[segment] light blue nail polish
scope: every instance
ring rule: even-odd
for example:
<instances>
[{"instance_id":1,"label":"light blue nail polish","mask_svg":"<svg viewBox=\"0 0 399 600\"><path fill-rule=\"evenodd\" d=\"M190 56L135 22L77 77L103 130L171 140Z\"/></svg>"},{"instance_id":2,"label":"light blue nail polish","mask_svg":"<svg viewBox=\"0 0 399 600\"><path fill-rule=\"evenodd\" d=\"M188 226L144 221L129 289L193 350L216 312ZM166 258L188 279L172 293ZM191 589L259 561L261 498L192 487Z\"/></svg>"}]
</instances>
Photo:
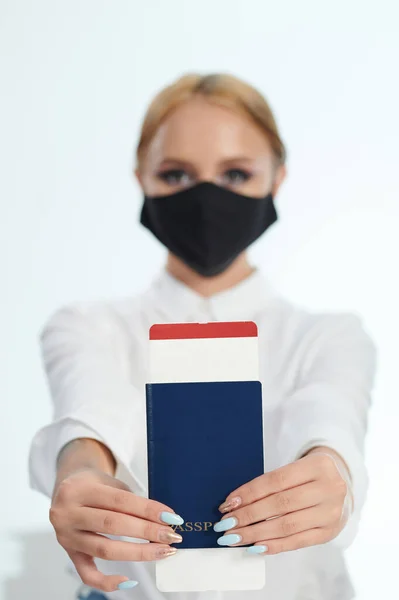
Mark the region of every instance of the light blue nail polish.
<instances>
[{"instance_id":1,"label":"light blue nail polish","mask_svg":"<svg viewBox=\"0 0 399 600\"><path fill-rule=\"evenodd\" d=\"M263 545L259 545L255 546L252 546L247 548L247 553L252 554L261 554L267 551L268 549L268 547Z\"/></svg>"},{"instance_id":2,"label":"light blue nail polish","mask_svg":"<svg viewBox=\"0 0 399 600\"><path fill-rule=\"evenodd\" d=\"M171 525L181 525L184 523L184 519L178 515L174 513L168 512L162 512L160 516L160 519L165 523Z\"/></svg>"},{"instance_id":3,"label":"light blue nail polish","mask_svg":"<svg viewBox=\"0 0 399 600\"><path fill-rule=\"evenodd\" d=\"M242 541L242 537L240 535L236 534L231 534L220 537L217 541L218 545L225 546L229 546L234 545Z\"/></svg>"},{"instance_id":4,"label":"light blue nail polish","mask_svg":"<svg viewBox=\"0 0 399 600\"><path fill-rule=\"evenodd\" d=\"M124 582L123 582L118 585L118 589L120 590L124 590L133 588L137 586L138 585L138 581L129 580Z\"/></svg>"},{"instance_id":5,"label":"light blue nail polish","mask_svg":"<svg viewBox=\"0 0 399 600\"><path fill-rule=\"evenodd\" d=\"M233 528L238 525L238 520L234 517L229 517L231 518L224 519L214 525L214 531L217 532L223 532Z\"/></svg>"}]
</instances>

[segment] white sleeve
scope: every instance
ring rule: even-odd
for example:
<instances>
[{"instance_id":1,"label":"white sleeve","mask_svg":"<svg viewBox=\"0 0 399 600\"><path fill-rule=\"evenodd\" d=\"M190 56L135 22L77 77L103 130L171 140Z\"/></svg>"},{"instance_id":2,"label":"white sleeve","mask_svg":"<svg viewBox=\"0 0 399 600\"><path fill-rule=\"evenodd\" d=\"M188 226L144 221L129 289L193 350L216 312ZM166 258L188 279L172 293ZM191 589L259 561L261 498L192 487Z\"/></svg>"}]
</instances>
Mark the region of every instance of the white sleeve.
<instances>
[{"instance_id":1,"label":"white sleeve","mask_svg":"<svg viewBox=\"0 0 399 600\"><path fill-rule=\"evenodd\" d=\"M140 416L140 394L130 381L128 363L129 349L126 335L104 307L98 309L92 308L67 307L58 311L47 323L41 335L41 347L44 366L48 381L53 405L53 421L36 434L31 445L29 460L30 482L32 487L51 497L56 475L56 459L61 448L71 440L84 437L100 440L111 450L117 462L117 474L134 489L143 485L137 478L134 471L135 441L142 420Z\"/></svg>"},{"instance_id":2,"label":"white sleeve","mask_svg":"<svg viewBox=\"0 0 399 600\"><path fill-rule=\"evenodd\" d=\"M282 412L282 422L279 439L279 452L284 465L296 460L311 448L320 445L329 447L341 455L348 466L351 478L354 503L354 510L342 532L331 543L343 548L348 547L355 537L368 486L368 478L364 460L364 447L371 393L375 374L375 346L364 330L360 320L352 315L329 316L324 320L319 320L312 333L312 344L307 353L306 363L302 367L295 390L284 400Z\"/></svg>"}]
</instances>

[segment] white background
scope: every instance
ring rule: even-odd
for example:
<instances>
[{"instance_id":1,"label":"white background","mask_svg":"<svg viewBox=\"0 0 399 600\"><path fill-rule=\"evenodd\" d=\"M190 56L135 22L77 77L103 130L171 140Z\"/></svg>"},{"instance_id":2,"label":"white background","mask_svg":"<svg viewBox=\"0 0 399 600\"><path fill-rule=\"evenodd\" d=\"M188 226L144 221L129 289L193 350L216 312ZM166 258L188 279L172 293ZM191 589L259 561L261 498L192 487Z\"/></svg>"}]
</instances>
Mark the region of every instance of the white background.
<instances>
[{"instance_id":1,"label":"white background","mask_svg":"<svg viewBox=\"0 0 399 600\"><path fill-rule=\"evenodd\" d=\"M328 3L317 0L200 0L150 0L144 3L131 0L0 0L0 269L1 277L0 370L1 421L0 578L4 583L2 600L50 600L70 597L64 575L28 564L49 564L50 555L43 556L41 532L50 531L47 522L48 501L28 489L26 464L30 438L51 417L47 391L39 360L37 335L44 321L55 308L69 301L133 294L147 284L161 266L165 253L137 223L141 197L131 175L134 145L145 106L159 88L187 70L228 71L244 77L265 92L275 110L289 150L289 178L278 200L281 220L253 250L253 257L290 298L315 309L353 309L362 315L378 346L380 363L367 448L371 485L360 534L347 555L360 600L395 596L397 585L399 471L397 457L399 386L397 377L399 217L398 120L399 6L396 0L337 0ZM61 589L56 596L50 594L50 578Z\"/></svg>"}]
</instances>

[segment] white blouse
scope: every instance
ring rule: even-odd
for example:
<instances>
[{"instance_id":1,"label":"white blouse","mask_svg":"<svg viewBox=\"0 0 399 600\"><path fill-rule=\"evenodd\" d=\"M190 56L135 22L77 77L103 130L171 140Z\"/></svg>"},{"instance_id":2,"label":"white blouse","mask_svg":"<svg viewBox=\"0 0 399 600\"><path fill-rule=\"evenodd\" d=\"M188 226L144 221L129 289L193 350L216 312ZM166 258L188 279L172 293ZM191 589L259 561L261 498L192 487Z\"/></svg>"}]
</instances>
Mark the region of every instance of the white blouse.
<instances>
[{"instance_id":1,"label":"white blouse","mask_svg":"<svg viewBox=\"0 0 399 600\"><path fill-rule=\"evenodd\" d=\"M60 309L46 324L41 337L43 357L54 407L53 421L37 433L32 443L30 458L30 474L32 487L50 496L54 485L56 458L64 444L79 437L88 437L100 440L110 448L118 462L117 476L129 484L134 493L145 496L147 492L145 405L145 384L148 378L148 332L151 324L166 322L254 320L258 324L261 372L264 406L265 469L269 471L293 461L313 445L324 445L333 448L344 458L352 475L355 510L341 534L328 544L265 557L266 587L261 591L243 592L172 593L164 595L155 588L153 563L113 563L98 560L99 568L107 574L120 573L140 582L136 593L143 600L249 600L347 600L354 597L342 554L355 536L367 489L367 476L363 455L369 405L375 370L375 350L358 317L348 314L311 314L280 297L258 271L233 288L204 299L164 271L148 290L136 297L117 301L79 304ZM111 595L117 600L127 600L133 593L119 591Z\"/></svg>"}]
</instances>

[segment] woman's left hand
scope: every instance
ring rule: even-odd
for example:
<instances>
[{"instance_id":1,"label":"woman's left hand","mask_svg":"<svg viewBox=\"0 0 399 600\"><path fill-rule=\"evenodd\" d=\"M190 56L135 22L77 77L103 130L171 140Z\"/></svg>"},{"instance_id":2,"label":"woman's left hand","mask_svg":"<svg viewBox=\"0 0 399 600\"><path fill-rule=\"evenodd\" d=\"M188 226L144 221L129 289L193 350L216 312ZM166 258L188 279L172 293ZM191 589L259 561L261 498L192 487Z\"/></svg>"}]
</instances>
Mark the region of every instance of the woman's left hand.
<instances>
[{"instance_id":1,"label":"woman's left hand","mask_svg":"<svg viewBox=\"0 0 399 600\"><path fill-rule=\"evenodd\" d=\"M219 510L226 514L219 523L215 525L215 530L224 532L223 537L218 540L218 544L228 546L255 545L249 552L274 554L328 542L337 536L343 528L349 516L348 504L351 500L349 487L342 474L346 469L340 456L328 448L314 448L304 457L286 466L260 476L237 489L229 495Z\"/></svg>"}]
</instances>

